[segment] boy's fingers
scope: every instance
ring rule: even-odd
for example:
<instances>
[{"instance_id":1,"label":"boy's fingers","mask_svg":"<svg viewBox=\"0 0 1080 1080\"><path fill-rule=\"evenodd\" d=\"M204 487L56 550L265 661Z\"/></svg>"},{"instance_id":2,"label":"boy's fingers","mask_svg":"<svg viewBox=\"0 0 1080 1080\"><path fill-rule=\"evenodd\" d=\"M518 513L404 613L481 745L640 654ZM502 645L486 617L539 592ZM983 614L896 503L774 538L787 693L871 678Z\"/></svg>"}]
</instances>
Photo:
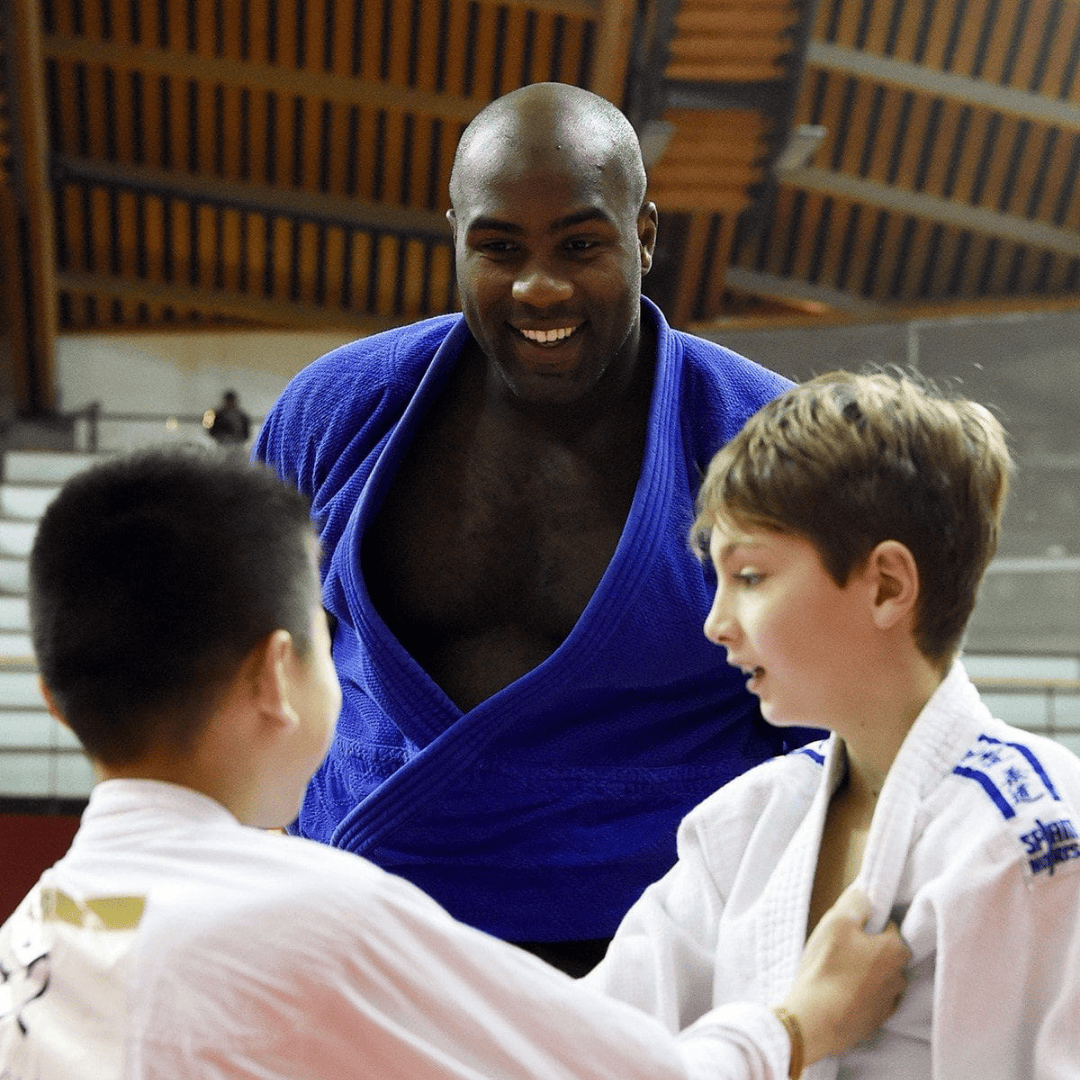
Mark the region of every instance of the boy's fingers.
<instances>
[{"instance_id":1,"label":"boy's fingers","mask_svg":"<svg viewBox=\"0 0 1080 1080\"><path fill-rule=\"evenodd\" d=\"M871 905L868 897L860 888L853 884L847 887L836 901L833 910L838 914L855 920L861 928L868 922L871 911Z\"/></svg>"}]
</instances>

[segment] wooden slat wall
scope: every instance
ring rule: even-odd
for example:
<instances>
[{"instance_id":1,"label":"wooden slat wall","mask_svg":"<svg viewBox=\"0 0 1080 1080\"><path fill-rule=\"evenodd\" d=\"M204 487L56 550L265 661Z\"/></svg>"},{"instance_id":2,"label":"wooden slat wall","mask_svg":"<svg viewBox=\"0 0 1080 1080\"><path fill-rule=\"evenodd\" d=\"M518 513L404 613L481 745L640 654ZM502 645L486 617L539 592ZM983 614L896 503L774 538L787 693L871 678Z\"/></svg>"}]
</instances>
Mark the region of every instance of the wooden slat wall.
<instances>
[{"instance_id":1,"label":"wooden slat wall","mask_svg":"<svg viewBox=\"0 0 1080 1080\"><path fill-rule=\"evenodd\" d=\"M70 177L56 189L62 324L67 328L209 319L349 324L365 318L387 325L454 307L451 238L426 234L427 214L443 211L454 149L463 126L488 100L524 83L546 79L592 85L600 30L626 38L634 6L624 0L496 4L454 0L430 4L404 0L309 0L272 4L265 0L167 0L151 5L115 0L51 0L43 16L53 152L63 160L104 162L199 177L200 196L146 190L135 171L121 187ZM262 212L250 206L266 188L347 198L424 212L422 236L322 219L310 201L292 214L277 205ZM614 44L620 62L610 63L612 44L606 41L604 86L622 85L626 42Z\"/></svg>"},{"instance_id":2,"label":"wooden slat wall","mask_svg":"<svg viewBox=\"0 0 1080 1080\"><path fill-rule=\"evenodd\" d=\"M784 0L682 0L676 13L663 76L667 84L688 84L699 93L718 97L716 108L666 108L660 117L675 128L671 143L650 175L650 195L664 213L685 214L685 237L678 277L664 299L672 319L679 324L708 319L723 311L724 277L740 215L748 209L767 178L767 163L775 147L778 119L755 107L733 107L722 100L729 90L742 97L747 87L783 86L789 79L797 29L804 17L803 5Z\"/></svg>"},{"instance_id":3,"label":"wooden slat wall","mask_svg":"<svg viewBox=\"0 0 1080 1080\"><path fill-rule=\"evenodd\" d=\"M817 168L865 179L886 189L924 194L1068 230L1080 229L1080 113L1070 129L1008 113L1006 106L976 105L809 63L804 75L794 122L824 125L828 134L813 163ZM766 234L735 252L737 264L899 306L933 300L1056 294L1077 289L1080 265L1072 255L969 229L781 184L768 218L773 224ZM979 0L950 4L885 0L826 0L818 5L812 39L863 53L1022 92L1080 104L1080 5L1052 0Z\"/></svg>"},{"instance_id":4,"label":"wooden slat wall","mask_svg":"<svg viewBox=\"0 0 1080 1080\"><path fill-rule=\"evenodd\" d=\"M39 13L53 185L60 325L67 329L197 323L379 327L455 308L452 250L443 214L454 148L463 125L490 99L522 84L547 79L586 85L629 109L636 122L663 121L674 133L648 178L662 220L656 265L645 286L676 325L691 325L751 309L895 311L947 303L1063 299L1080 292L1080 5L1070 0L613 0L0 0ZM790 126L823 125L827 134L810 167L772 176L772 164ZM731 265L739 268L739 293L724 280Z\"/></svg>"}]
</instances>

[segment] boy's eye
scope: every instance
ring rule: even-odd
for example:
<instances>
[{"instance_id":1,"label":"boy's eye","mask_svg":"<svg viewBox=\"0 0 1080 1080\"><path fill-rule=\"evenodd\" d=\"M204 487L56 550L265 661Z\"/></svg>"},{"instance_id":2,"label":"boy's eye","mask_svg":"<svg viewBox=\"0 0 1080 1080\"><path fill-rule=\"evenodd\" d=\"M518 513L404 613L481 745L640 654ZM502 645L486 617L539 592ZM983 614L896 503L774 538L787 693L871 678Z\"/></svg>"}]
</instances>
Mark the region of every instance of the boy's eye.
<instances>
[{"instance_id":1,"label":"boy's eye","mask_svg":"<svg viewBox=\"0 0 1080 1080\"><path fill-rule=\"evenodd\" d=\"M733 576L734 580L740 584L747 586L753 586L758 584L763 580L764 576L761 572L750 569L744 569L736 572Z\"/></svg>"}]
</instances>

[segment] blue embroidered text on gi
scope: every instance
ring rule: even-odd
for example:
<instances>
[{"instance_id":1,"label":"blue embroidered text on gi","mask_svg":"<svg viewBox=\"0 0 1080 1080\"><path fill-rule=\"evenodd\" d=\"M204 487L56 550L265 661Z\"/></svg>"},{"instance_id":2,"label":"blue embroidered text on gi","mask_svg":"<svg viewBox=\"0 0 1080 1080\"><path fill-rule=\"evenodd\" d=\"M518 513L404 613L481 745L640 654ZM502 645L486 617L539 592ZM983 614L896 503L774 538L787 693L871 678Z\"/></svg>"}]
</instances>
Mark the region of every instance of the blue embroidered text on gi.
<instances>
[{"instance_id":1,"label":"blue embroidered text on gi","mask_svg":"<svg viewBox=\"0 0 1080 1080\"><path fill-rule=\"evenodd\" d=\"M1046 823L1036 820L1035 829L1021 836L1029 856L1029 868L1033 874L1046 873L1053 875L1056 865L1080 858L1080 837L1075 824L1069 819L1062 819L1057 821Z\"/></svg>"},{"instance_id":2,"label":"blue embroidered text on gi","mask_svg":"<svg viewBox=\"0 0 1080 1080\"><path fill-rule=\"evenodd\" d=\"M1059 797L1049 777L1031 749L1019 743L1007 743L981 734L975 744L953 770L954 774L974 780L980 784L1007 820L1016 816L1016 809L1021 806L1038 802L1046 797L1059 802Z\"/></svg>"}]
</instances>

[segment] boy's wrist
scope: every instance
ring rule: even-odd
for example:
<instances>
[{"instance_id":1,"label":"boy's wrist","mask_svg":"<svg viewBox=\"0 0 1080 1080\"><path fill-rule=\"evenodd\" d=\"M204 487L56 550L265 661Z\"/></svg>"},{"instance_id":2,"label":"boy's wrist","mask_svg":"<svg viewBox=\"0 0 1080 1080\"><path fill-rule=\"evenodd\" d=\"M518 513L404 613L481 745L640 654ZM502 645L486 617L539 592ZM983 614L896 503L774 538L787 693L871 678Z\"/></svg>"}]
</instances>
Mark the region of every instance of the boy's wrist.
<instances>
[{"instance_id":1,"label":"boy's wrist","mask_svg":"<svg viewBox=\"0 0 1080 1080\"><path fill-rule=\"evenodd\" d=\"M804 1041L802 1027L796 1015L782 1006L775 1006L773 1011L787 1033L790 1045L789 1070L789 1080L798 1080L803 1070L804 1058Z\"/></svg>"}]
</instances>

